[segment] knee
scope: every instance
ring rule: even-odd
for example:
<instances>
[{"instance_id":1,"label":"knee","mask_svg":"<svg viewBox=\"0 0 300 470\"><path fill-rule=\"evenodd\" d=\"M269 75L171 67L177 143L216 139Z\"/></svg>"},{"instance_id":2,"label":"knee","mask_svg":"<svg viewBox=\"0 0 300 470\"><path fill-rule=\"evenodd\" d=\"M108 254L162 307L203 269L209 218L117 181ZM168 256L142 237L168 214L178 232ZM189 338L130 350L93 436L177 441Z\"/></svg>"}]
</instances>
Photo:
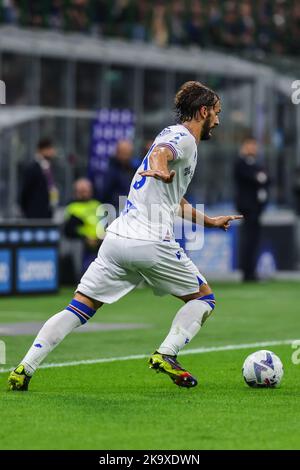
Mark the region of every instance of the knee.
<instances>
[{"instance_id":1,"label":"knee","mask_svg":"<svg viewBox=\"0 0 300 470\"><path fill-rule=\"evenodd\" d=\"M82 304L86 305L87 307L96 311L97 310L103 305L103 303L92 298L88 297L80 292L77 291L75 294L74 299L81 303Z\"/></svg>"},{"instance_id":2,"label":"knee","mask_svg":"<svg viewBox=\"0 0 300 470\"><path fill-rule=\"evenodd\" d=\"M201 300L207 303L212 309L212 310L215 308L216 300L212 290L209 284L202 284L200 287L199 292L197 298L199 300Z\"/></svg>"},{"instance_id":3,"label":"knee","mask_svg":"<svg viewBox=\"0 0 300 470\"><path fill-rule=\"evenodd\" d=\"M205 283L203 283L199 288L199 292L200 296L207 295L211 294L212 292L212 290L209 284Z\"/></svg>"}]
</instances>

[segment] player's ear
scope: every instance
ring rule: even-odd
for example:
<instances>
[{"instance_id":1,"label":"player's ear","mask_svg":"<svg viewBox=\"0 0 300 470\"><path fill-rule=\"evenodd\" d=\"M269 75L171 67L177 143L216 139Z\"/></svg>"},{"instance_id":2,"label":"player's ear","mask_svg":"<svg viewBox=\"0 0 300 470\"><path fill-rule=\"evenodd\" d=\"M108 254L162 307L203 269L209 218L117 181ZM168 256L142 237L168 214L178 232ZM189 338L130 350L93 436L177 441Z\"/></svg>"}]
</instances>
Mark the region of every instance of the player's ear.
<instances>
[{"instance_id":1,"label":"player's ear","mask_svg":"<svg viewBox=\"0 0 300 470\"><path fill-rule=\"evenodd\" d=\"M202 119L206 119L208 115L208 110L207 106L201 106L201 108L199 110L199 118Z\"/></svg>"}]
</instances>

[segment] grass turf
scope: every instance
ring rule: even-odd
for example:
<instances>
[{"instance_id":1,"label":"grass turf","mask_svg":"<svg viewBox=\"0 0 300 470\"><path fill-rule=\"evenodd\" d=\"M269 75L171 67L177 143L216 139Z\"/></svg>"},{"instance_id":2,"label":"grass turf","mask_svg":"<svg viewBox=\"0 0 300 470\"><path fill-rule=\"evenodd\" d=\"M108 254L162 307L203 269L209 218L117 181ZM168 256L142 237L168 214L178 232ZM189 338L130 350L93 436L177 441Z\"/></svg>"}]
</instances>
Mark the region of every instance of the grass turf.
<instances>
[{"instance_id":1,"label":"grass turf","mask_svg":"<svg viewBox=\"0 0 300 470\"><path fill-rule=\"evenodd\" d=\"M191 390L180 389L173 385L169 378L147 370L146 360L138 360L39 370L33 380L30 393L9 393L5 391L7 374L0 374L0 411L0 449L300 449L300 410L298 405L300 385L300 367L291 362L292 350L290 346L272 346L272 350L280 356L285 365L285 376L281 388L272 390L250 389L242 382L241 366L244 359L253 349L189 355L182 358L182 363L199 378L199 386ZM260 285L216 284L214 290L217 300L216 312L188 348L257 342L257 341L290 339L299 336L300 319L296 308L299 288L298 283L269 283ZM156 298L148 290L139 290L115 304L105 307L97 313L95 321L112 322L138 322L152 324L151 328L142 330L85 333L71 335L48 357L47 362L57 362L150 353L163 338L180 303L176 298ZM51 314L62 309L72 295L71 290L63 290L59 296L30 298L1 299L1 322L45 320ZM7 366L16 364L31 343L33 336L5 337L7 349Z\"/></svg>"}]
</instances>

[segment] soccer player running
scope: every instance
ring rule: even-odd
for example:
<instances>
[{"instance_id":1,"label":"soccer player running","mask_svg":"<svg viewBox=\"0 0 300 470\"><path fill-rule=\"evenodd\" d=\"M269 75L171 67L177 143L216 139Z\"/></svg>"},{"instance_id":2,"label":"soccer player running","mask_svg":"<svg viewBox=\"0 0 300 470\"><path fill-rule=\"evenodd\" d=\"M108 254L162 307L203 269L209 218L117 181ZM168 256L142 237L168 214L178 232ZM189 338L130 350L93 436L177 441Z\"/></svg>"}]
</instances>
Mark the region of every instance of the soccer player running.
<instances>
[{"instance_id":1,"label":"soccer player running","mask_svg":"<svg viewBox=\"0 0 300 470\"><path fill-rule=\"evenodd\" d=\"M208 227L218 227L226 231L233 220L243 218L239 215L210 217L194 209L183 197L186 192L193 175L197 161L197 145L199 141L209 139L213 128L219 125L220 99L214 91L195 81L190 81L183 84L175 96L175 104L179 123L166 128L158 135L133 179L125 208L122 213L107 229L107 233L96 259L91 264L81 279L73 299L65 309L51 317L43 326L25 357L18 366L10 375L8 381L10 390L27 390L30 379L44 358L72 331L88 321L103 304L117 301L144 281L158 294L171 294L182 300L184 304L176 314L167 337L149 359L150 367L169 376L176 385L183 387L193 387L197 385L197 379L189 372L181 366L177 359L178 353L198 332L215 307L215 297L206 280L174 239L173 230L174 219L178 211L183 218Z\"/></svg>"}]
</instances>

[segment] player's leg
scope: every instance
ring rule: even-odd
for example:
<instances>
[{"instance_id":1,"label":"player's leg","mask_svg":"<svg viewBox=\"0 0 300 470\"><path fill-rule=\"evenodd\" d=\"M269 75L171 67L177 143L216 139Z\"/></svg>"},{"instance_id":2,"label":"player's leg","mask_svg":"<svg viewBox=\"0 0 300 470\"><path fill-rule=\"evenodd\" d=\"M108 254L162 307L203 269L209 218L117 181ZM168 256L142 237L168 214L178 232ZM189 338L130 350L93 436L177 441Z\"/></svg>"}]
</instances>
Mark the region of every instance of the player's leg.
<instances>
[{"instance_id":1,"label":"player's leg","mask_svg":"<svg viewBox=\"0 0 300 470\"><path fill-rule=\"evenodd\" d=\"M132 290L141 282L142 278L138 273L128 272L122 266L125 255L128 251L122 240L113 238L107 236L102 244L97 257L91 264L79 283L74 299L71 302L66 308L49 319L42 328L28 352L21 363L10 376L9 381L10 389L17 390L27 390L29 381L31 377L41 362L71 331L85 323L94 315L97 309L105 303L109 304L115 302Z\"/></svg>"},{"instance_id":2,"label":"player's leg","mask_svg":"<svg viewBox=\"0 0 300 470\"><path fill-rule=\"evenodd\" d=\"M215 299L209 284L203 284L199 287L199 291L196 293L180 297L185 303L177 313L172 323L170 331L165 339L158 349L161 354L164 354L177 356L180 350L194 338L215 307Z\"/></svg>"},{"instance_id":3,"label":"player's leg","mask_svg":"<svg viewBox=\"0 0 300 470\"><path fill-rule=\"evenodd\" d=\"M171 328L167 336L155 353L151 356L149 361L150 367L164 373L168 374L176 385L184 387L193 387L197 385L197 379L189 372L181 366L177 359L177 356L180 350L193 339L212 312L215 305L215 301L214 296L208 284L202 284L198 292L190 295L179 297L186 303L177 313L172 323Z\"/></svg>"},{"instance_id":4,"label":"player's leg","mask_svg":"<svg viewBox=\"0 0 300 470\"><path fill-rule=\"evenodd\" d=\"M30 379L40 364L53 349L61 343L64 338L76 328L86 323L103 304L102 302L92 299L78 292L77 292L71 302L65 309L51 317L43 326L37 335L32 345L23 359L14 371L10 374L8 382L10 390L18 390L23 391L27 390Z\"/></svg>"},{"instance_id":5,"label":"player's leg","mask_svg":"<svg viewBox=\"0 0 300 470\"><path fill-rule=\"evenodd\" d=\"M180 386L191 387L197 385L197 380L177 362L177 355L180 350L193 339L211 313L215 305L215 299L211 289L206 280L199 272L198 270L182 249L178 249L178 245L170 246L158 245L159 259L150 272L146 274L149 283L153 286L155 291L159 291L171 294L183 300L185 304L178 311L172 323L171 328L167 336L155 353L151 356L149 361L150 367L167 374L171 377L175 384Z\"/></svg>"}]
</instances>

